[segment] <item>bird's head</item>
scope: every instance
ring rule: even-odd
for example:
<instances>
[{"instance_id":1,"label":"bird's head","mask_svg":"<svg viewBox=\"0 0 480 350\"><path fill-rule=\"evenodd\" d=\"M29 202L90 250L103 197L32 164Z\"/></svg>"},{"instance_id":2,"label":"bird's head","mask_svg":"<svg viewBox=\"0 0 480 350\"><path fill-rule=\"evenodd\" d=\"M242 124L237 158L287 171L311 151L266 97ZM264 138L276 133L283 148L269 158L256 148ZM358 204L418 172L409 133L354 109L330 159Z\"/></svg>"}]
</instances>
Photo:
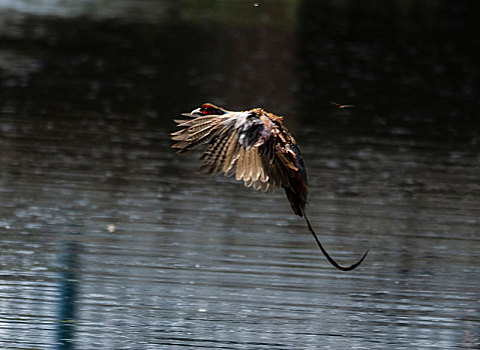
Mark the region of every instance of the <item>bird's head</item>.
<instances>
[{"instance_id":1,"label":"bird's head","mask_svg":"<svg viewBox=\"0 0 480 350\"><path fill-rule=\"evenodd\" d=\"M201 107L196 109L191 112L191 114L198 115L222 115L226 113L227 111L217 106L210 103L204 103Z\"/></svg>"}]
</instances>

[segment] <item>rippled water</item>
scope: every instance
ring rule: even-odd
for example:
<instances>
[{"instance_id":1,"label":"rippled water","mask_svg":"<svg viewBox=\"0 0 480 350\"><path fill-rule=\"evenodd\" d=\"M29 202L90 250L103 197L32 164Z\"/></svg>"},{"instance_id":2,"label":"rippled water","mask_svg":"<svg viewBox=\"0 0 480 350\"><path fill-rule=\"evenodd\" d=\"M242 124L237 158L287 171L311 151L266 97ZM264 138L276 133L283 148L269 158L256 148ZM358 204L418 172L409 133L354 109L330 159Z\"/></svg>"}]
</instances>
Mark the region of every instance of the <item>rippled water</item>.
<instances>
[{"instance_id":1,"label":"rippled water","mask_svg":"<svg viewBox=\"0 0 480 350\"><path fill-rule=\"evenodd\" d=\"M160 348L249 349L477 349L480 345L480 209L478 93L479 72L473 53L479 42L470 29L475 22L467 3L421 2L416 9L403 2L371 2L360 5L310 1L258 2L258 6L241 2L120 1L114 9L94 1L41 1L36 5L24 0L0 2L0 233L0 349L156 349ZM294 216L283 193L268 195L248 189L231 179L196 175L198 154L176 155L170 148L169 133L174 130L172 119L208 100L233 109L260 105L286 116L286 122L302 148L311 179L308 213L327 250L342 264L352 263L369 247L370 253L359 269L345 274L332 268L318 250L302 219ZM353 109L337 109L330 101L356 104Z\"/></svg>"}]
</instances>

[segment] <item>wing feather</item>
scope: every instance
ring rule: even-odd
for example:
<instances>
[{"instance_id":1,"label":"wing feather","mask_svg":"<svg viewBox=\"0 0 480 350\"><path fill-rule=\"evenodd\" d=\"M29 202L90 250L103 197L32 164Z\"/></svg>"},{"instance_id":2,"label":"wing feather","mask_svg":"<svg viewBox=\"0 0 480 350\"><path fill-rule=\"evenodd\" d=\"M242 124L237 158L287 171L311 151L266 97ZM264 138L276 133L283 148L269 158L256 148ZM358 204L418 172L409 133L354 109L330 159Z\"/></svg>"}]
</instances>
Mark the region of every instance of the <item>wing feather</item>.
<instances>
[{"instance_id":1,"label":"wing feather","mask_svg":"<svg viewBox=\"0 0 480 350\"><path fill-rule=\"evenodd\" d=\"M226 175L230 172L238 158L239 154L238 155L240 146L238 140L238 133L236 130L232 132L232 136L229 142L229 144L226 150L225 158L222 170Z\"/></svg>"},{"instance_id":2,"label":"wing feather","mask_svg":"<svg viewBox=\"0 0 480 350\"><path fill-rule=\"evenodd\" d=\"M244 156L245 152L243 148L241 147L240 146L239 151L238 158L236 164L236 177L235 175L236 180L242 180L245 171L244 168Z\"/></svg>"},{"instance_id":3,"label":"wing feather","mask_svg":"<svg viewBox=\"0 0 480 350\"><path fill-rule=\"evenodd\" d=\"M251 162L251 152L252 154L251 148L245 151L244 161L244 165L245 171L243 178L244 182L249 182L250 184L251 176L252 165Z\"/></svg>"},{"instance_id":4,"label":"wing feather","mask_svg":"<svg viewBox=\"0 0 480 350\"><path fill-rule=\"evenodd\" d=\"M221 141L217 148L216 153L216 155L214 159L212 159L212 166L214 166L213 173L213 174L217 174L222 171L224 164L228 147L231 140L236 135L233 133L229 133L225 131L220 137L221 137Z\"/></svg>"},{"instance_id":5,"label":"wing feather","mask_svg":"<svg viewBox=\"0 0 480 350\"><path fill-rule=\"evenodd\" d=\"M252 152L251 177L253 181L257 182L260 176L261 171L262 169L259 160L258 150L256 150L253 148L251 149L255 150Z\"/></svg>"}]
</instances>

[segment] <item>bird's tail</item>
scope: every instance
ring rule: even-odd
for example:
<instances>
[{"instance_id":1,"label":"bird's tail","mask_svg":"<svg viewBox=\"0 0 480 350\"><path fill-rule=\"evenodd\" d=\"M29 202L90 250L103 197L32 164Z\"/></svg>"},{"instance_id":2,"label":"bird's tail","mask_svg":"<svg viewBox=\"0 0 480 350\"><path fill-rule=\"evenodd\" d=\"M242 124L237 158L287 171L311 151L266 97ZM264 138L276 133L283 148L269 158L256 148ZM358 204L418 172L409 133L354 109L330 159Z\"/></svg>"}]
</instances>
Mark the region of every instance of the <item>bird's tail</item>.
<instances>
[{"instance_id":1,"label":"bird's tail","mask_svg":"<svg viewBox=\"0 0 480 350\"><path fill-rule=\"evenodd\" d=\"M359 261L349 266L345 267L342 266L337 263L328 253L322 245L318 237L313 229L307 216L305 210L303 210L303 215L306 221L309 230L313 236L318 246L324 255L331 264L332 265L336 268L342 271L349 271L353 270L361 264L367 255L369 251L368 249Z\"/></svg>"}]
</instances>

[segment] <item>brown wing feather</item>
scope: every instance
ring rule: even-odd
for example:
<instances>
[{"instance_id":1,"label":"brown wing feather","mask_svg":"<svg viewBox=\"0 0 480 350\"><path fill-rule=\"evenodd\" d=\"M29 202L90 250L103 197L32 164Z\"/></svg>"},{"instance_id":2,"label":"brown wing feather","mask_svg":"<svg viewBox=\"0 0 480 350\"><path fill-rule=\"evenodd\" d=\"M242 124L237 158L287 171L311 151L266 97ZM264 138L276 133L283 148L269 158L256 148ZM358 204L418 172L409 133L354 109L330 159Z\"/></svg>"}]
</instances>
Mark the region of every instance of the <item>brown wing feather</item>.
<instances>
[{"instance_id":1,"label":"brown wing feather","mask_svg":"<svg viewBox=\"0 0 480 350\"><path fill-rule=\"evenodd\" d=\"M222 170L225 174L229 174L234 165L236 160L235 157L238 153L237 149L239 148L238 140L238 136L236 132L233 132L231 135L229 142L228 140L227 149L226 147L223 163Z\"/></svg>"},{"instance_id":2,"label":"brown wing feather","mask_svg":"<svg viewBox=\"0 0 480 350\"><path fill-rule=\"evenodd\" d=\"M215 135L219 127L221 126L213 116L208 118L202 118L201 124L197 123L195 119L186 122L180 121L179 126L186 128L171 134L174 141L180 141L171 146L178 149L177 153L183 153L198 147L209 142Z\"/></svg>"}]
</instances>

